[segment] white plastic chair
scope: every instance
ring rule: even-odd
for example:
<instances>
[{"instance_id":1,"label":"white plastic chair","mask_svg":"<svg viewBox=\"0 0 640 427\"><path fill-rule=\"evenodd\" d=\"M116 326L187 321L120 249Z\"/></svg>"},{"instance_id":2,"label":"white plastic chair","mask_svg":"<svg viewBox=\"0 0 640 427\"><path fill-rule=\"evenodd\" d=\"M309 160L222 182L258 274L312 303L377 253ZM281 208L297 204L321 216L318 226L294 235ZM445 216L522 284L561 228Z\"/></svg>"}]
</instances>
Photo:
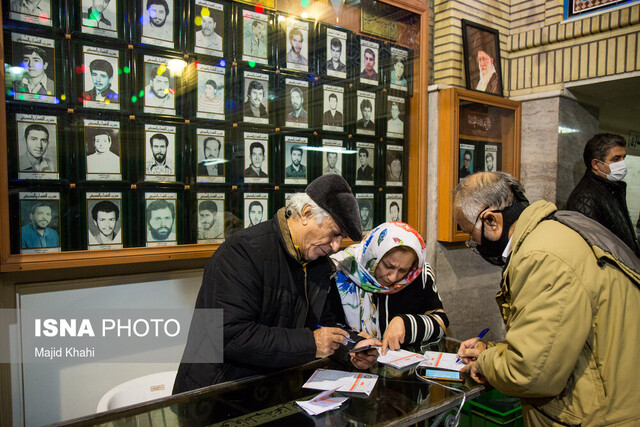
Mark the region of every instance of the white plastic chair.
<instances>
[{"instance_id":1,"label":"white plastic chair","mask_svg":"<svg viewBox=\"0 0 640 427\"><path fill-rule=\"evenodd\" d=\"M97 412L102 412L167 396L171 394L177 370L156 373L132 379L116 386L107 392L100 400L97 407Z\"/></svg>"}]
</instances>

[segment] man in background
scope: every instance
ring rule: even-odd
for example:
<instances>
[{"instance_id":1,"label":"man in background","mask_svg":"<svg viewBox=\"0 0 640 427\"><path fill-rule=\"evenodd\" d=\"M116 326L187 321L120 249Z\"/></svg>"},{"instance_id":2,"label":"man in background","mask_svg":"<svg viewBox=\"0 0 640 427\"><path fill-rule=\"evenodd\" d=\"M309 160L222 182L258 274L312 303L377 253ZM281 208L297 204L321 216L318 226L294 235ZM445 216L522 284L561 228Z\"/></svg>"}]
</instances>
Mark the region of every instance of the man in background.
<instances>
[{"instance_id":1,"label":"man in background","mask_svg":"<svg viewBox=\"0 0 640 427\"><path fill-rule=\"evenodd\" d=\"M22 79L14 82L14 87L17 93L26 93L44 95L54 95L55 91L55 86L54 81L49 78L46 73L49 65L49 59L45 50L39 46L29 45L23 46L22 59L20 65L24 70Z\"/></svg>"},{"instance_id":2,"label":"man in background","mask_svg":"<svg viewBox=\"0 0 640 427\"><path fill-rule=\"evenodd\" d=\"M287 116L287 121L290 122L303 123L307 123L308 117L307 111L303 108L304 96L302 90L294 86L290 91L290 101L291 109Z\"/></svg>"},{"instance_id":3,"label":"man in background","mask_svg":"<svg viewBox=\"0 0 640 427\"><path fill-rule=\"evenodd\" d=\"M208 15L200 15L201 19L201 29L195 33L196 38L195 43L196 47L213 50L222 51L222 37L214 31L217 25L217 24L213 14Z\"/></svg>"},{"instance_id":4,"label":"man in background","mask_svg":"<svg viewBox=\"0 0 640 427\"><path fill-rule=\"evenodd\" d=\"M222 175L222 166L219 162L219 154L222 147L222 144L220 140L214 137L207 137L203 142L203 151L204 159L197 166L197 176L218 176Z\"/></svg>"},{"instance_id":5,"label":"man in background","mask_svg":"<svg viewBox=\"0 0 640 427\"><path fill-rule=\"evenodd\" d=\"M460 170L459 173L459 180L466 177L471 174L471 167L472 155L470 150L465 150L463 153L463 165Z\"/></svg>"},{"instance_id":6,"label":"man in background","mask_svg":"<svg viewBox=\"0 0 640 427\"><path fill-rule=\"evenodd\" d=\"M120 173L120 157L111 151L112 141L111 132L106 129L99 129L95 134L93 139L94 153L87 156L87 173Z\"/></svg>"},{"instance_id":7,"label":"man in background","mask_svg":"<svg viewBox=\"0 0 640 427\"><path fill-rule=\"evenodd\" d=\"M166 241L176 241L176 236L174 228L175 220L175 208L174 204L167 200L161 199L157 199L148 204L146 212L147 218L147 242Z\"/></svg>"},{"instance_id":8,"label":"man in background","mask_svg":"<svg viewBox=\"0 0 640 427\"><path fill-rule=\"evenodd\" d=\"M262 100L264 96L264 88L261 82L253 80L248 83L249 85L247 91L247 98L244 104L244 108L243 109L245 117L268 118L268 114L265 105L262 104Z\"/></svg>"},{"instance_id":9,"label":"man in background","mask_svg":"<svg viewBox=\"0 0 640 427\"><path fill-rule=\"evenodd\" d=\"M114 71L111 63L103 59L94 59L89 65L90 74L93 85L92 89L84 92L84 99L109 103L119 103L119 96L111 87Z\"/></svg>"},{"instance_id":10,"label":"man in background","mask_svg":"<svg viewBox=\"0 0 640 427\"><path fill-rule=\"evenodd\" d=\"M154 107L171 108L175 108L175 98L170 87L170 71L168 67L164 66L157 66L152 68L149 83L145 88L145 106Z\"/></svg>"},{"instance_id":11,"label":"man in background","mask_svg":"<svg viewBox=\"0 0 640 427\"><path fill-rule=\"evenodd\" d=\"M327 165L323 170L323 175L332 174L336 174L341 175L340 171L337 167L338 157L338 153L330 151L329 150L326 154Z\"/></svg>"},{"instance_id":12,"label":"man in background","mask_svg":"<svg viewBox=\"0 0 640 427\"><path fill-rule=\"evenodd\" d=\"M247 177L254 177L267 178L268 176L262 169L262 165L265 159L265 148L263 144L258 141L251 143L249 148L250 154L250 165L245 169L244 176Z\"/></svg>"},{"instance_id":13,"label":"man in background","mask_svg":"<svg viewBox=\"0 0 640 427\"><path fill-rule=\"evenodd\" d=\"M323 124L329 126L343 127L343 116L341 112L337 111L338 98L335 93L331 93L328 98L329 102L329 110L325 111L323 117Z\"/></svg>"},{"instance_id":14,"label":"man in background","mask_svg":"<svg viewBox=\"0 0 640 427\"><path fill-rule=\"evenodd\" d=\"M305 165L302 164L303 150L299 145L293 145L290 150L291 159L291 163L285 170L285 178L307 178L307 171Z\"/></svg>"},{"instance_id":15,"label":"man in background","mask_svg":"<svg viewBox=\"0 0 640 427\"><path fill-rule=\"evenodd\" d=\"M358 129L371 130L375 130L375 125L372 119L372 113L373 109L371 101L368 99L363 99L360 104L360 109L362 117L356 122L356 126Z\"/></svg>"},{"instance_id":16,"label":"man in background","mask_svg":"<svg viewBox=\"0 0 640 427\"><path fill-rule=\"evenodd\" d=\"M254 200L249 204L248 213L250 226L257 225L263 221L264 206L260 201Z\"/></svg>"},{"instance_id":17,"label":"man in background","mask_svg":"<svg viewBox=\"0 0 640 427\"><path fill-rule=\"evenodd\" d=\"M360 75L360 77L364 79L373 80L378 81L378 74L375 70L375 62L376 64L375 52L370 48L366 48L363 55L364 63L364 67Z\"/></svg>"},{"instance_id":18,"label":"man in background","mask_svg":"<svg viewBox=\"0 0 640 427\"><path fill-rule=\"evenodd\" d=\"M148 18L148 22L143 27L143 36L163 40L171 40L174 34L169 34L172 26L165 26L167 20L169 16L170 12L169 6L165 0L147 0L146 9Z\"/></svg>"},{"instance_id":19,"label":"man in background","mask_svg":"<svg viewBox=\"0 0 640 427\"><path fill-rule=\"evenodd\" d=\"M96 233L89 233L89 244L96 245L100 245L117 244L121 243L120 230L116 233L115 229L119 218L119 210L116 204L108 200L102 200L94 205L91 212L92 219L96 228Z\"/></svg>"},{"instance_id":20,"label":"man in background","mask_svg":"<svg viewBox=\"0 0 640 427\"><path fill-rule=\"evenodd\" d=\"M49 146L49 132L45 126L38 124L30 124L25 129L24 133L26 152L19 158L19 170L22 172L55 172L56 168L56 163L54 159L47 159L45 155Z\"/></svg>"},{"instance_id":21,"label":"man in background","mask_svg":"<svg viewBox=\"0 0 640 427\"><path fill-rule=\"evenodd\" d=\"M219 239L223 237L223 233L218 213L218 207L216 202L212 200L204 200L199 202L198 207L199 220L198 221L198 240Z\"/></svg>"},{"instance_id":22,"label":"man in background","mask_svg":"<svg viewBox=\"0 0 640 427\"><path fill-rule=\"evenodd\" d=\"M292 28L289 33L289 38L291 47L286 56L286 61L291 63L303 65L307 65L307 60L302 54L302 47L304 39L303 33L300 29L296 28Z\"/></svg>"},{"instance_id":23,"label":"man in background","mask_svg":"<svg viewBox=\"0 0 640 427\"><path fill-rule=\"evenodd\" d=\"M167 157L169 141L166 135L157 132L156 134L152 135L149 142L153 159L148 161L146 165L146 173L156 175L173 175L173 168L168 165L167 161Z\"/></svg>"},{"instance_id":24,"label":"man in background","mask_svg":"<svg viewBox=\"0 0 640 427\"><path fill-rule=\"evenodd\" d=\"M369 151L365 148L360 148L358 151L358 156L360 165L357 169L357 175L356 179L360 181L373 181L373 168L369 164Z\"/></svg>"},{"instance_id":25,"label":"man in background","mask_svg":"<svg viewBox=\"0 0 640 427\"><path fill-rule=\"evenodd\" d=\"M340 59L342 50L342 44L340 39L333 37L330 42L330 47L331 57L327 63L327 70L335 71L340 72L346 72L346 64L342 63Z\"/></svg>"},{"instance_id":26,"label":"man in background","mask_svg":"<svg viewBox=\"0 0 640 427\"><path fill-rule=\"evenodd\" d=\"M58 233L49 226L52 220L53 214L51 205L45 202L35 202L30 209L29 218L30 222L21 228L21 249L28 249L45 248L54 247L59 247L60 243Z\"/></svg>"}]
</instances>

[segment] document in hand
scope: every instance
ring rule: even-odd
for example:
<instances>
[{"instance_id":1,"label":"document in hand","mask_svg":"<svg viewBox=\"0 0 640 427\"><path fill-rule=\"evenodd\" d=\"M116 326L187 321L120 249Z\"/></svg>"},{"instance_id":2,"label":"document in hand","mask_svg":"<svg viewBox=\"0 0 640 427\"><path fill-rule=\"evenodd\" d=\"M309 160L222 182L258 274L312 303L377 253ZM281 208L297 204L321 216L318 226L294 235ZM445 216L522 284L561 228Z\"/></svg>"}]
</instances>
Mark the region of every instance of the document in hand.
<instances>
[{"instance_id":1,"label":"document in hand","mask_svg":"<svg viewBox=\"0 0 640 427\"><path fill-rule=\"evenodd\" d=\"M458 358L457 354L453 353L434 352L428 351L424 353L424 360L420 366L425 366L433 368L456 371L460 371L466 364L462 362L455 363Z\"/></svg>"},{"instance_id":2,"label":"document in hand","mask_svg":"<svg viewBox=\"0 0 640 427\"><path fill-rule=\"evenodd\" d=\"M334 390L342 392L350 392L370 394L377 381L378 376L373 374L366 373L350 372L326 369L317 369L314 373L304 385L303 388L322 390Z\"/></svg>"},{"instance_id":3,"label":"document in hand","mask_svg":"<svg viewBox=\"0 0 640 427\"><path fill-rule=\"evenodd\" d=\"M388 350L384 356L380 355L377 360L380 363L387 364L395 368L400 369L414 364L422 362L424 358L422 354L411 352L401 349L399 350Z\"/></svg>"},{"instance_id":4,"label":"document in hand","mask_svg":"<svg viewBox=\"0 0 640 427\"><path fill-rule=\"evenodd\" d=\"M331 390L322 392L313 399L306 401L296 401L296 403L306 411L310 415L315 415L338 408L349 398L347 397L331 397L330 395L337 390L333 389Z\"/></svg>"}]
</instances>

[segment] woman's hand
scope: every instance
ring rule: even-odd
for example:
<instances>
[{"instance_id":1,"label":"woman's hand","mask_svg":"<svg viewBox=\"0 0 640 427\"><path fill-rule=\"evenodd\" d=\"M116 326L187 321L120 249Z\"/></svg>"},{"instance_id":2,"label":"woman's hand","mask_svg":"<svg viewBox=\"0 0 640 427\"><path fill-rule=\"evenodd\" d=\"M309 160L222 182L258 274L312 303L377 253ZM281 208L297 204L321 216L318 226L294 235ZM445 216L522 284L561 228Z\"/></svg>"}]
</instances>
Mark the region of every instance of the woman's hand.
<instances>
[{"instance_id":1,"label":"woman's hand","mask_svg":"<svg viewBox=\"0 0 640 427\"><path fill-rule=\"evenodd\" d=\"M404 322L401 317L397 316L392 319L387 328L383 337L381 352L384 356L387 351L387 347L391 350L398 350L404 342L405 333L405 329Z\"/></svg>"}]
</instances>

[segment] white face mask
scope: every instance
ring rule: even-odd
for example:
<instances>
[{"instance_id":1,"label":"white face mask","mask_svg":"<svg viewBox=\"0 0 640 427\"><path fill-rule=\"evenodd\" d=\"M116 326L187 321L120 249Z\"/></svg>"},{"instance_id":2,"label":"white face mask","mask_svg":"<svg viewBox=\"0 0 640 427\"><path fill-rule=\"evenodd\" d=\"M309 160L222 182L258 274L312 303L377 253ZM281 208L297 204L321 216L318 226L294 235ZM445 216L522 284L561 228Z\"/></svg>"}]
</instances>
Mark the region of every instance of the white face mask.
<instances>
[{"instance_id":1,"label":"white face mask","mask_svg":"<svg viewBox=\"0 0 640 427\"><path fill-rule=\"evenodd\" d=\"M610 169L610 173L606 175L607 179L614 182L621 181L626 176L627 172L627 167L625 162L626 161L622 160L617 162L609 164L608 165ZM601 163L608 164L606 163L601 161Z\"/></svg>"}]
</instances>

